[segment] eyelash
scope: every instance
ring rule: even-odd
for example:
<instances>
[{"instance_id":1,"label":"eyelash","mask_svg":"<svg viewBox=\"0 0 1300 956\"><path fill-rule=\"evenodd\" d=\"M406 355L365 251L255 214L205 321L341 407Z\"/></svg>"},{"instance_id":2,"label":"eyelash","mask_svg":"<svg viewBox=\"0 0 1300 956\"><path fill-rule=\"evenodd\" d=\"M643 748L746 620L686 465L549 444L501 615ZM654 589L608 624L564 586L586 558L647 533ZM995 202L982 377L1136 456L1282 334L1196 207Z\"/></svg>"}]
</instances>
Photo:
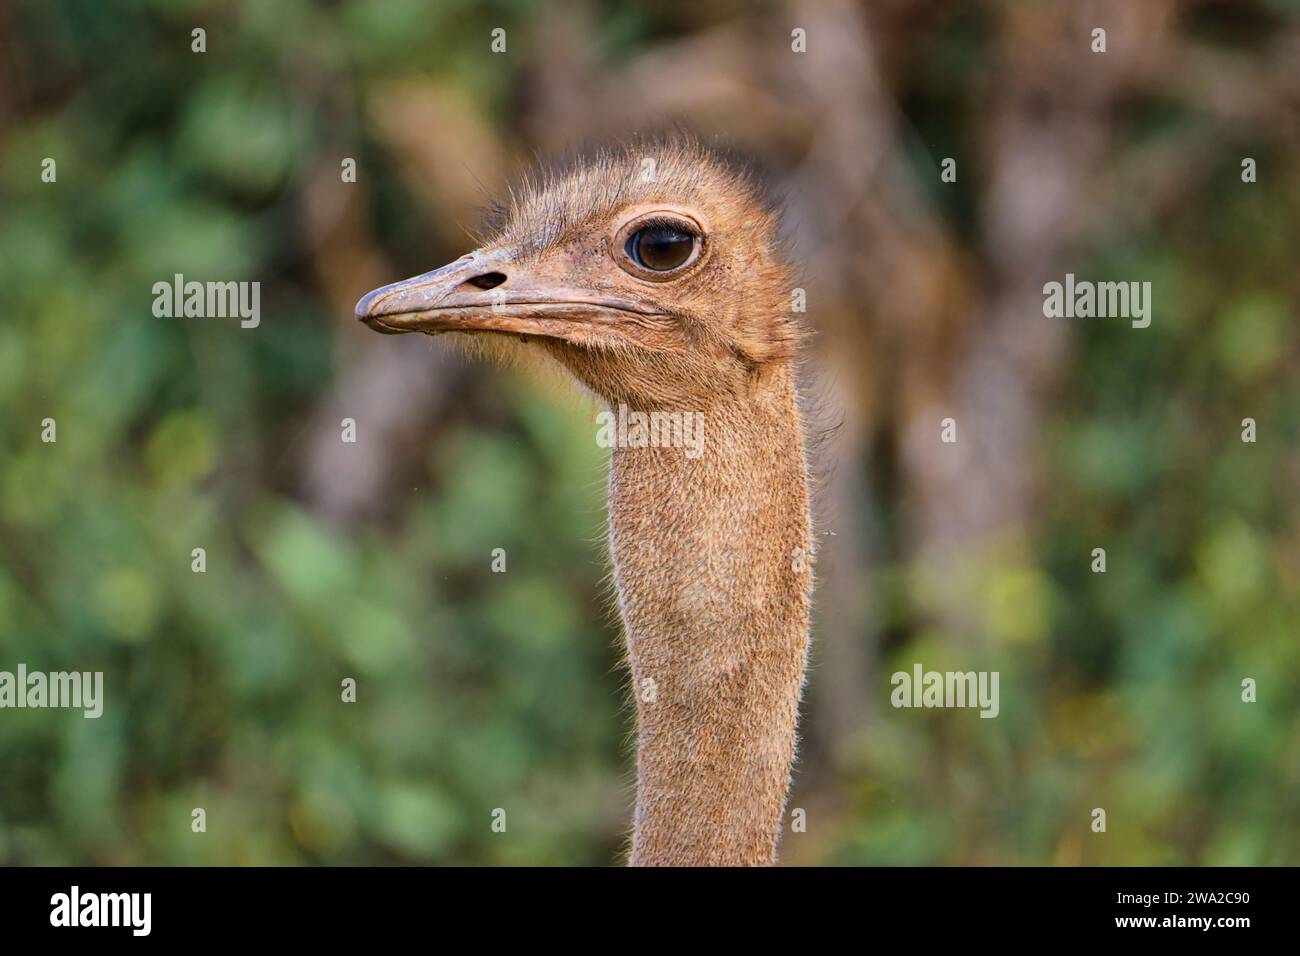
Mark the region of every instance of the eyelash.
<instances>
[{"instance_id":1,"label":"eyelash","mask_svg":"<svg viewBox=\"0 0 1300 956\"><path fill-rule=\"evenodd\" d=\"M661 227L673 230L689 236L698 241L700 237L699 232L682 220L665 217L655 217L639 222L636 229L632 231L630 235L650 228Z\"/></svg>"}]
</instances>

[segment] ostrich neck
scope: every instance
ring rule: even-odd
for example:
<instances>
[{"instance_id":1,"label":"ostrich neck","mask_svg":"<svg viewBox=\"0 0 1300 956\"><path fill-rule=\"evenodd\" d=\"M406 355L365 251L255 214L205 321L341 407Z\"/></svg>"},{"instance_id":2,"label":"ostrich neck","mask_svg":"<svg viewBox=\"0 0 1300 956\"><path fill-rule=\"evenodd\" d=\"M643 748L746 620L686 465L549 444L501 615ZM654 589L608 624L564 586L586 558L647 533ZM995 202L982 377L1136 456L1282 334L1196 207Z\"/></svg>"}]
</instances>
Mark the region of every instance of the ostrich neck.
<instances>
[{"instance_id":1,"label":"ostrich neck","mask_svg":"<svg viewBox=\"0 0 1300 956\"><path fill-rule=\"evenodd\" d=\"M634 865L757 865L774 863L794 755L797 716L808 642L811 537L805 456L790 368L769 369L749 394L703 408L703 450L693 458L682 448L614 448L610 479L610 543L637 707L638 789L630 863Z\"/></svg>"}]
</instances>

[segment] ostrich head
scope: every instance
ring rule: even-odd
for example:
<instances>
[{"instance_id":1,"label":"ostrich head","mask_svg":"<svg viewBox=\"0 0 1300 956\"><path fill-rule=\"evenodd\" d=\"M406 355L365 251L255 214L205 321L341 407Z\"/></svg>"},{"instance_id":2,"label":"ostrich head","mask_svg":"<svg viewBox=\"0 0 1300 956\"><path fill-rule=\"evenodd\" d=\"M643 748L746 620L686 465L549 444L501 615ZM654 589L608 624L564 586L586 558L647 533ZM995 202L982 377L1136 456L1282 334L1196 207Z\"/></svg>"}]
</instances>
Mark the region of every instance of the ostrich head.
<instances>
[{"instance_id":1,"label":"ostrich head","mask_svg":"<svg viewBox=\"0 0 1300 956\"><path fill-rule=\"evenodd\" d=\"M565 172L527 180L500 212L501 223L484 245L447 266L369 292L357 303L356 316L376 331L506 335L538 343L593 391L610 402L705 407L720 392L741 393L745 382L768 364L792 357L799 335L788 305L792 281L776 244L776 218L746 178L688 139L604 153Z\"/></svg>"},{"instance_id":2,"label":"ostrich head","mask_svg":"<svg viewBox=\"0 0 1300 956\"><path fill-rule=\"evenodd\" d=\"M567 172L526 183L503 212L503 224L481 248L440 269L375 290L358 302L356 316L379 332L457 333L506 344L512 336L539 345L603 400L644 411L693 411L710 416L708 448L695 459L674 448L616 447L610 456L609 543L631 674L639 687L654 683L653 699L637 694L638 788L630 861L636 864L763 864L773 862L795 749L798 702L807 650L812 572L799 556L812 554L806 466L791 365L800 331L790 313L791 275L776 247L776 219L745 178L688 140L604 154Z\"/></svg>"}]
</instances>

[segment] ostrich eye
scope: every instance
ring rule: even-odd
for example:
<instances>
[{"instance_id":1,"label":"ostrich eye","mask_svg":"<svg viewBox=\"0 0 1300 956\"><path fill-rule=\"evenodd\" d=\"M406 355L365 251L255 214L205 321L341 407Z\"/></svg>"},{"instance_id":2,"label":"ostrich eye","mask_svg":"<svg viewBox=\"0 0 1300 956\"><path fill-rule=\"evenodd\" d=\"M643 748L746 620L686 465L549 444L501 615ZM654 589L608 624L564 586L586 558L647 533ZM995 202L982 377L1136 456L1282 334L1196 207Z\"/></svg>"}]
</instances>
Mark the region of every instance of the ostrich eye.
<instances>
[{"instance_id":1,"label":"ostrich eye","mask_svg":"<svg viewBox=\"0 0 1300 956\"><path fill-rule=\"evenodd\" d=\"M696 241L695 236L670 224L653 224L639 229L628 238L625 247L626 254L636 265L653 272L668 272L685 264L692 254Z\"/></svg>"}]
</instances>

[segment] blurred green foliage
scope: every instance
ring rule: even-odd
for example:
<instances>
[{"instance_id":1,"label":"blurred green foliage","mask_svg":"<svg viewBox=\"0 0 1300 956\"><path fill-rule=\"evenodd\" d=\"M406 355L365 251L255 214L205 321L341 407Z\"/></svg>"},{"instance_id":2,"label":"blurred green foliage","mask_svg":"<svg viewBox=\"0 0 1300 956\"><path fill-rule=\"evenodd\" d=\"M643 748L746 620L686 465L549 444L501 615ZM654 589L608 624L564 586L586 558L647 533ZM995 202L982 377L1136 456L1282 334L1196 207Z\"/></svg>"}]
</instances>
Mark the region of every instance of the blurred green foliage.
<instances>
[{"instance_id":1,"label":"blurred green foliage","mask_svg":"<svg viewBox=\"0 0 1300 956\"><path fill-rule=\"evenodd\" d=\"M311 511L295 473L302 437L350 357L300 219L307 167L348 147L363 159L382 236L418 236L421 217L367 110L365 92L387 80L431 73L451 82L505 135L520 77L461 38L501 25L526 38L547 12L533 2L25 2L6 15L7 44L25 50L8 95L0 156L0 669L104 670L107 704L99 721L70 712L0 711L0 862L56 864L605 863L617 858L629 809L629 719L603 577L603 459L584 416L527 378L476 367L469 389L408 452L410 483L375 518L342 529ZM1024 540L1011 541L980 597L983 666L1002 672L1002 716L982 722L969 713L888 711L800 771L793 803L816 808L805 845L787 837L789 859L828 863L1295 863L1300 857L1300 550L1295 252L1300 236L1294 153L1260 142L1261 183L1236 189L1238 148L1225 144L1214 190L1164 224L1110 237L1090 273L1154 278L1160 317L1140 340L1116 323L1081 336L1041 445L1050 498ZM913 610L926 573L900 558L871 571L891 642L864 697L883 703L893 670L972 668L970 657ZM962 16L919 46L911 68L932 77L919 122L955 139L990 38L982 19ZM178 272L198 279L238 276L262 280L263 325L253 334L219 322L158 321L150 313L152 283ZM653 14L607 4L595 19L602 50L622 54L710 24L683 4ZM464 250L394 242L393 258L429 266ZM1089 840L1092 807L1108 808L1109 838ZM1091 574L1089 551L1104 541L1109 571ZM38 178L45 156L58 157L57 188ZM975 207L958 198L950 217L967 230ZM487 573L494 547L507 550L509 574ZM1259 703L1239 703L1244 676L1259 680ZM208 53L190 54L193 25L208 29ZM190 833L191 808L207 809L208 834ZM1236 440L1246 416L1258 422L1259 443ZM344 677L359 681L356 705L338 699ZM489 830L496 807L509 813L508 837ZM40 442L42 419L57 420L57 444ZM190 571L193 547L206 548L207 573Z\"/></svg>"},{"instance_id":2,"label":"blurred green foliage","mask_svg":"<svg viewBox=\"0 0 1300 956\"><path fill-rule=\"evenodd\" d=\"M344 534L322 525L295 500L282 446L304 430L311 403L327 391L335 367L330 312L304 271L293 203L308 158L357 133L358 119L331 89L437 62L487 97L501 76L451 38L495 14L492 5L404 3L119 4L21 4L10 25L41 70L27 74L29 111L6 129L0 160L0 275L7 319L0 327L0 668L104 670L108 705L99 721L64 712L5 711L0 723L0 861L29 863L608 862L621 842L623 735L614 652L600 588L601 457L572 413L503 378L510 405L524 409L505 428L453 422L420 463L435 494L411 493L391 523ZM255 334L152 318L150 286L178 272L197 278L244 276L262 280L265 322ZM508 809L510 839L490 839L491 810ZM491 546L507 549L511 573L487 575ZM57 157L57 188L31 174L46 156ZM190 833L191 807L207 809L207 837ZM192 25L208 29L208 53L190 53ZM358 679L357 704L340 704L340 681ZM58 443L42 444L37 422L56 419ZM207 549L206 574L190 571L194 546Z\"/></svg>"}]
</instances>

